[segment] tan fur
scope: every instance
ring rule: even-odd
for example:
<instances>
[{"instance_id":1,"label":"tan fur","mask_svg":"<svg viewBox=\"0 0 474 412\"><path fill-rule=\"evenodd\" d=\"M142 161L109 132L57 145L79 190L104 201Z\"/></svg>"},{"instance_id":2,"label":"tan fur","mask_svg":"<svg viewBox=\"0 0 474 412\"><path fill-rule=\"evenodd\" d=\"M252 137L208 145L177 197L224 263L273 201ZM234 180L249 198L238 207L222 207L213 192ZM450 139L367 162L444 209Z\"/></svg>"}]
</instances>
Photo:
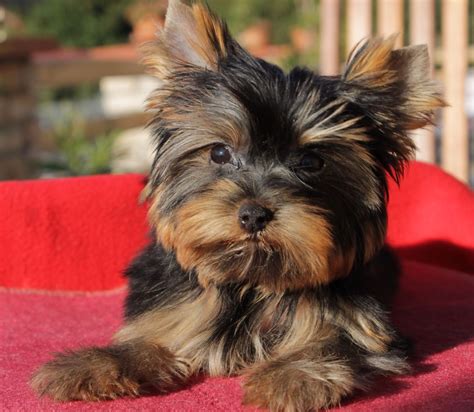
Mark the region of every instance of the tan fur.
<instances>
[{"instance_id":1,"label":"tan fur","mask_svg":"<svg viewBox=\"0 0 474 412\"><path fill-rule=\"evenodd\" d=\"M167 97L162 93L158 93L149 103L148 109L153 110L157 107L160 107L160 118L165 121L171 127L179 128L180 132L174 135L172 144L176 145L179 140L186 141L189 147L191 137L195 145L202 144L204 140L210 143L222 141L230 145L235 151L246 147L250 139L248 121L245 115L246 111L241 104L235 97L224 91L220 96L212 97L214 104L203 106L201 102L198 102L189 110L183 112L181 107L179 111L172 107L161 107L162 100Z\"/></svg>"},{"instance_id":2,"label":"tan fur","mask_svg":"<svg viewBox=\"0 0 474 412\"><path fill-rule=\"evenodd\" d=\"M216 70L219 59L224 58L227 53L225 41L225 25L221 20L210 12L208 8L199 3L190 7L176 0L171 0L169 6L164 30L158 34L158 39L145 45L141 49L144 64L148 69L149 73L161 79L166 81L170 75L184 68L204 68Z\"/></svg>"},{"instance_id":3,"label":"tan fur","mask_svg":"<svg viewBox=\"0 0 474 412\"><path fill-rule=\"evenodd\" d=\"M169 308L158 309L147 313L125 325L115 336L115 343L121 344L140 339L171 351L182 365L188 365L187 374L205 371L212 376L237 373L250 366L245 360L238 356L238 352L229 354L224 351L224 341L218 341L209 346L213 323L221 309L216 288L210 286L197 298L179 303ZM324 347L337 337L338 332L330 323L322 322L320 314L304 295L300 298L289 329L279 343L273 348L271 354L265 351L262 339L273 328L275 320L275 310L282 295L276 295L268 302L265 310L254 329L249 330L248 351L253 347L255 354L254 362L258 363L268 359L283 356L300 348L311 347ZM354 312L355 307L348 307L347 311L353 321L349 324L345 322L345 317L331 320L348 331L358 344L382 354L391 338L389 335L384 335L383 325L376 319L370 322L361 314Z\"/></svg>"},{"instance_id":4,"label":"tan fur","mask_svg":"<svg viewBox=\"0 0 474 412\"><path fill-rule=\"evenodd\" d=\"M282 281L282 288L296 289L328 283L337 274L332 273L329 260L334 248L329 226L322 214L317 214L314 208L296 203L284 205L275 212L275 223L268 226L265 240L271 245L286 253L288 267L285 268L288 273L299 273L304 274L304 278L294 278L287 282Z\"/></svg>"},{"instance_id":5,"label":"tan fur","mask_svg":"<svg viewBox=\"0 0 474 412\"><path fill-rule=\"evenodd\" d=\"M382 353L387 350L387 346L392 340L391 332L387 328L387 320L376 316L365 308L360 308L353 304L341 301L340 304L342 310L339 315L331 320L335 324L339 326L348 333L351 338L357 345L374 353Z\"/></svg>"},{"instance_id":6,"label":"tan fur","mask_svg":"<svg viewBox=\"0 0 474 412\"><path fill-rule=\"evenodd\" d=\"M182 360L183 364L189 365L189 372L194 373L202 369L218 369L221 373L223 369L210 360L208 347L206 343L212 331L211 323L220 311L216 288L208 288L202 295L195 299L175 304L173 307L160 309L149 312L125 325L115 336L115 341L121 343L127 342L139 338L164 347L173 352L177 358ZM206 365L209 359L210 364Z\"/></svg>"},{"instance_id":7,"label":"tan fur","mask_svg":"<svg viewBox=\"0 0 474 412\"><path fill-rule=\"evenodd\" d=\"M42 396L47 395L58 401L80 400L87 401L95 401L119 398L125 396L134 397L139 395L139 385L135 381L120 375L120 363L112 356L100 353L93 349L87 349L80 352L62 355L42 366L33 376L31 380L31 387Z\"/></svg>"},{"instance_id":8,"label":"tan fur","mask_svg":"<svg viewBox=\"0 0 474 412\"><path fill-rule=\"evenodd\" d=\"M430 80L431 72L427 45L419 45L401 48L393 52L394 60L398 62L401 72L405 79L408 92L408 98L403 105L403 109L414 114L406 126L407 130L413 130L427 125L432 123L434 111L439 108L446 107L447 105L440 92L439 86L434 82Z\"/></svg>"},{"instance_id":9,"label":"tan fur","mask_svg":"<svg viewBox=\"0 0 474 412\"><path fill-rule=\"evenodd\" d=\"M141 45L139 49L141 56L141 62L146 69L146 72L151 75L160 79L164 79L168 77L170 72L170 68L172 65L172 61L166 49L163 44L155 41L153 42L149 42Z\"/></svg>"},{"instance_id":10,"label":"tan fur","mask_svg":"<svg viewBox=\"0 0 474 412\"><path fill-rule=\"evenodd\" d=\"M311 144L320 141L329 142L333 139L339 142L341 138L348 141L364 142L369 140L366 129L359 127L354 127L361 118L354 118L325 128L318 124L304 132L300 139L300 144ZM324 118L322 122L326 122Z\"/></svg>"},{"instance_id":11,"label":"tan fur","mask_svg":"<svg viewBox=\"0 0 474 412\"><path fill-rule=\"evenodd\" d=\"M203 371L212 376L220 376L236 373L249 366L247 361L240 356L239 352L231 353L224 350L224 341L222 340L210 343L215 320L221 309L221 303L218 298L218 293L216 287L208 286L199 297L178 303L172 307L154 310L128 323L116 335L114 340L118 343L126 343L141 338L172 351L181 362L189 366L188 373L195 373ZM255 349L255 361L260 362L266 359L269 355L263 350L262 335L263 327L259 324L253 332L247 350ZM274 313L269 312L261 318L261 323L271 324Z\"/></svg>"},{"instance_id":12,"label":"tan fur","mask_svg":"<svg viewBox=\"0 0 474 412\"><path fill-rule=\"evenodd\" d=\"M146 340L146 336L137 336L133 339L104 348L91 348L59 355L39 369L34 375L31 381L32 387L42 395L47 395L58 401L77 400L95 401L115 399L121 397L135 397L144 393L147 389L141 385L145 381L149 389L160 392L165 392L178 388L189 376L189 366L163 347Z\"/></svg>"},{"instance_id":13,"label":"tan fur","mask_svg":"<svg viewBox=\"0 0 474 412\"><path fill-rule=\"evenodd\" d=\"M39 370L32 379L32 386L41 394L47 394L57 400L101 400L127 396L137 396L147 389L140 385L145 381L151 389L166 392L180 387L191 375L201 372L216 376L245 373L244 402L276 411L305 411L317 406L322 408L336 405L355 388L364 388L366 380L356 378L348 360L339 355L340 330L345 330L355 343L373 354L367 361L376 367L394 373L406 372L406 364L400 359L383 357L393 337L385 327L385 320L364 311L354 303L339 301L340 312L328 312L323 317L310 292L300 294L293 313L287 312L276 317L277 309L284 294L264 294L255 295L254 304L265 301L264 309L251 327L245 340L231 350L224 349L225 340L210 339L215 327L214 323L222 308L218 290L210 285L197 296L184 296L170 306L154 310L129 321L116 335L112 346L105 348L94 348L62 355ZM283 337L270 348L265 348L264 338L288 324ZM242 356L247 350L254 356L247 359Z\"/></svg>"},{"instance_id":14,"label":"tan fur","mask_svg":"<svg viewBox=\"0 0 474 412\"><path fill-rule=\"evenodd\" d=\"M212 192L207 193L187 204L178 211L176 218L175 242L173 246L176 251L178 260L185 268L189 268L204 258L201 254L221 242L242 242L247 238L238 224L235 206L226 203L225 199L236 193L240 193L240 188L233 182L229 180L219 180L214 186Z\"/></svg>"},{"instance_id":15,"label":"tan fur","mask_svg":"<svg viewBox=\"0 0 474 412\"><path fill-rule=\"evenodd\" d=\"M193 14L195 19L198 36L196 42L196 46L201 51L203 58L205 58L214 69L217 67L218 59L226 57L227 53L224 35L224 29L222 21L210 13L209 9L202 4L196 2L192 7ZM217 41L214 44L213 40Z\"/></svg>"},{"instance_id":16,"label":"tan fur","mask_svg":"<svg viewBox=\"0 0 474 412\"><path fill-rule=\"evenodd\" d=\"M392 338L390 334L385 328L382 320L369 317L354 305L343 306L343 312L340 317L323 319L314 306L303 294L300 299L290 328L271 354L270 360L262 364L257 364L245 371L244 392L244 403L275 411L308 411L314 408L327 408L338 405L344 397L353 392L356 388L365 389L368 383L361 377L357 377L346 359L337 355L338 327L348 332L352 339L361 347L381 354L385 353ZM403 373L406 369L406 364L399 358L391 364L390 359L374 356L373 361L374 366L395 373Z\"/></svg>"},{"instance_id":17,"label":"tan fur","mask_svg":"<svg viewBox=\"0 0 474 412\"><path fill-rule=\"evenodd\" d=\"M354 118L338 124L332 124L332 119L344 111L347 106L347 102L343 99L337 99L327 104L314 112L314 107L320 104L320 96L319 92L313 92L307 99L302 108L298 111L296 121L296 126L299 130L299 135L298 144L302 145L315 143L319 140L328 141L327 139L333 137L342 138L351 141L367 141L368 137L365 129L358 127L354 127L361 118Z\"/></svg>"},{"instance_id":18,"label":"tan fur","mask_svg":"<svg viewBox=\"0 0 474 412\"><path fill-rule=\"evenodd\" d=\"M327 408L338 405L343 397L352 392L355 387L361 387L348 364L342 359L338 359L329 355L322 356L309 349L301 349L301 350L278 357L262 365L257 366L249 370L243 386L244 390L244 404L248 404L262 408L267 408L272 412L303 412L312 410L316 407L321 408Z\"/></svg>"},{"instance_id":19,"label":"tan fur","mask_svg":"<svg viewBox=\"0 0 474 412\"><path fill-rule=\"evenodd\" d=\"M178 260L184 269L192 268L199 252L193 249L192 243L196 243L201 246L218 242L222 238L237 241L243 241L245 237L235 221L229 219L229 212L220 199L238 190L237 186L229 181L224 180L217 182L212 192L182 207L176 216L168 217L162 217L159 211L162 188L158 188L154 194L154 198L149 213L150 221L156 229L156 236L165 248L176 251ZM224 228L228 230L222 230L218 223L225 223ZM207 225L210 220L215 225Z\"/></svg>"},{"instance_id":20,"label":"tan fur","mask_svg":"<svg viewBox=\"0 0 474 412\"><path fill-rule=\"evenodd\" d=\"M309 110L303 110L298 117L298 126L301 130L301 134L299 140L299 145L310 144L320 139L327 141L327 137L335 137L358 141L367 141L366 131L364 128L354 127L361 118L353 118L337 124L332 124L331 120L340 114L346 109L347 104L344 100L340 99L331 102L321 108L312 114ZM315 95L313 99L319 99L319 95ZM314 106L319 102L315 101ZM306 126L311 123L311 127Z\"/></svg>"},{"instance_id":21,"label":"tan fur","mask_svg":"<svg viewBox=\"0 0 474 412\"><path fill-rule=\"evenodd\" d=\"M308 301L303 295L299 300L295 312L294 318L288 331L282 340L277 346L274 353L277 356L282 356L295 350L295 348L302 348L308 345L313 345L319 341L324 341L334 336L334 332L322 324L320 317L320 312L312 305Z\"/></svg>"},{"instance_id":22,"label":"tan fur","mask_svg":"<svg viewBox=\"0 0 474 412\"><path fill-rule=\"evenodd\" d=\"M165 348L173 353L180 363L188 366L187 374L205 371L213 376L236 373L250 366L236 354L225 353L223 346L225 341L219 341L209 345L210 338L213 328L212 324L221 309L216 287L207 287L199 297L179 303L169 308L160 309L147 313L125 325L115 336L115 343L121 344L140 339ZM265 351L262 339L273 328L275 320L275 310L282 295L273 295L254 329L249 330L248 350L252 347L256 355L254 362L258 363L271 358L276 358L306 347L315 348L328 346L332 340L336 339L339 332L335 328L335 324L345 329L359 345L377 353L383 353L391 338L380 319L368 319L364 313L359 313L353 305L344 310L344 316L323 322L320 314L315 306L303 295L299 300L290 327L281 340L269 353ZM349 324L346 319L352 319ZM278 321L283 322L285 317Z\"/></svg>"},{"instance_id":23,"label":"tan fur","mask_svg":"<svg viewBox=\"0 0 474 412\"><path fill-rule=\"evenodd\" d=\"M219 180L213 189L181 207L174 217L159 217L160 190L158 190L152 205L150 215L156 229L156 234L161 243L167 248L175 251L178 260L184 269L197 268L200 283L204 286L229 280L228 276L233 276L237 280L247 275L248 271L243 265L239 273L223 274L216 271L212 258L216 245L228 244L227 250L244 251L249 247L246 233L239 226L237 217L239 204L231 204L225 200L237 194L242 190L231 180ZM277 276L269 275L268 290L281 291L288 289L298 289L327 283L337 277L345 276L352 266L354 254L335 250L328 224L322 214L313 208L297 203L287 203L275 210L275 218L259 237L260 247L282 251L284 255L282 273ZM265 289L265 279L260 280L260 288Z\"/></svg>"},{"instance_id":24,"label":"tan fur","mask_svg":"<svg viewBox=\"0 0 474 412\"><path fill-rule=\"evenodd\" d=\"M430 78L428 50L426 46L412 46L394 50L396 34L386 38L375 38L362 42L351 51L342 79L346 82L364 87L358 93L367 93L367 89L382 90L396 83L405 89L404 101L398 102L402 105L398 108L405 114L406 119L397 126L407 130L423 127L432 122L435 109L446 106L438 87ZM387 118L388 123L394 120ZM378 116L384 116L380 112Z\"/></svg>"},{"instance_id":25,"label":"tan fur","mask_svg":"<svg viewBox=\"0 0 474 412\"><path fill-rule=\"evenodd\" d=\"M391 67L390 62L393 50L395 46L396 36L391 36L386 39L380 38L371 39L367 41L362 41L352 51L348 59L347 68L343 78L348 81L365 81L373 87L379 87L394 82L397 78L397 72Z\"/></svg>"}]
</instances>

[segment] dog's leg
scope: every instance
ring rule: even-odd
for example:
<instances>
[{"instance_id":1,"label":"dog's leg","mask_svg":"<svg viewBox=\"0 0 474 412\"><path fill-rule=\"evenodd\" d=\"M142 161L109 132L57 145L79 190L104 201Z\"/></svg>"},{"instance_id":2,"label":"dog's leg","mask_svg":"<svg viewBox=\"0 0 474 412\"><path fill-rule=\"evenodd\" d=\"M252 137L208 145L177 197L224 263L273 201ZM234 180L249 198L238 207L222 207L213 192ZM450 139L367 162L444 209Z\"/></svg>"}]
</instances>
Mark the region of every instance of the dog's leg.
<instances>
[{"instance_id":1,"label":"dog's leg","mask_svg":"<svg viewBox=\"0 0 474 412\"><path fill-rule=\"evenodd\" d=\"M276 411L302 412L315 409L326 408L339 404L342 398L353 392L353 390L361 385L351 362L343 357L339 357L332 354L323 354L309 348L295 352L264 363L250 370L244 384L244 403Z\"/></svg>"},{"instance_id":2,"label":"dog's leg","mask_svg":"<svg viewBox=\"0 0 474 412\"><path fill-rule=\"evenodd\" d=\"M342 399L352 394L359 389L364 390L368 389L374 376L378 374L397 374L406 372L408 368L407 363L395 350L382 354L367 355L341 352L337 349L333 350L329 347L324 351L308 348L288 354L260 364L247 371L244 383L244 403L263 408L267 408L271 411L301 412L324 409L339 405Z\"/></svg>"},{"instance_id":3,"label":"dog's leg","mask_svg":"<svg viewBox=\"0 0 474 412\"><path fill-rule=\"evenodd\" d=\"M274 349L276 353L273 359L259 364L247 371L244 385L245 403L269 409L273 411L296 411L301 412L322 409L337 405L346 397L358 389L366 389L375 375L401 374L408 371L404 348L401 340L386 319L379 304L371 298L354 298L344 303L339 302L337 311L326 313L325 322L315 329L309 327L313 322L304 324L304 318L300 317L294 321L294 327L290 330L288 339Z\"/></svg>"},{"instance_id":4,"label":"dog's leg","mask_svg":"<svg viewBox=\"0 0 474 412\"><path fill-rule=\"evenodd\" d=\"M163 347L138 339L114 344L110 346L101 348L97 347L61 354L40 368L33 376L31 382L32 387L39 393L60 401L79 400L94 401L137 396L150 390L165 392L177 388L185 382L189 375L189 369L186 363L174 356L170 351Z\"/></svg>"}]
</instances>

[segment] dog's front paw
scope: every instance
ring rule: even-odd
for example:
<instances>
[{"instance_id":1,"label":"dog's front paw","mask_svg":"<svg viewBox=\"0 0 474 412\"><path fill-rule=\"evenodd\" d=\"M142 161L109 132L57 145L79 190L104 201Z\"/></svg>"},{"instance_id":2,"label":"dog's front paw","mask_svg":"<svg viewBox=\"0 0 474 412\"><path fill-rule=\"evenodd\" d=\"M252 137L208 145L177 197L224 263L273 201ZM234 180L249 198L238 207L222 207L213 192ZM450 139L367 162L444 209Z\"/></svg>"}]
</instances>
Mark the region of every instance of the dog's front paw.
<instances>
[{"instance_id":1,"label":"dog's front paw","mask_svg":"<svg viewBox=\"0 0 474 412\"><path fill-rule=\"evenodd\" d=\"M352 370L344 363L333 360L317 364L311 361L285 362L274 361L263 365L249 373L244 383L244 403L276 411L300 412L327 408L339 404L342 398L351 393L355 386Z\"/></svg>"},{"instance_id":2,"label":"dog's front paw","mask_svg":"<svg viewBox=\"0 0 474 412\"><path fill-rule=\"evenodd\" d=\"M59 401L80 400L89 401L108 400L120 397L136 397L139 392L139 384L128 378L121 373L119 362L113 355L104 350L98 349L87 349L78 352L62 354L44 365L32 376L31 385L41 396L47 396Z\"/></svg>"}]
</instances>

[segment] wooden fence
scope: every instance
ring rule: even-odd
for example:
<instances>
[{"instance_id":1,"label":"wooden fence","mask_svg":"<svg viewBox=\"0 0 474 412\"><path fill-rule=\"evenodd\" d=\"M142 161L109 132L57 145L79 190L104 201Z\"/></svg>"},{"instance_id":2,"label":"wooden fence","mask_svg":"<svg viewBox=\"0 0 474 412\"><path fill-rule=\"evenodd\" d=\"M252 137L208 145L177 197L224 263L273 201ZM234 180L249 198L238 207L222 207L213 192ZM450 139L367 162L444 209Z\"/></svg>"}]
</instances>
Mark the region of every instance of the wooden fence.
<instances>
[{"instance_id":1,"label":"wooden fence","mask_svg":"<svg viewBox=\"0 0 474 412\"><path fill-rule=\"evenodd\" d=\"M440 14L442 31L440 44L437 44L435 26L436 0L411 0L407 3L409 7L405 9L403 0L347 0L343 2L339 0L321 0L321 30L320 34L321 50L321 73L330 75L339 73L341 63L340 48L341 43L346 45L346 53L361 39L375 34L384 35L399 33L398 46L424 43L428 45L432 59L440 67L439 78L444 87L445 97L450 106L442 110L442 132L440 156L440 163L445 170L464 181L468 181L470 172L468 122L465 110L465 83L468 65L468 31L469 13L467 0L441 0ZM424 129L413 134L418 147L417 159L435 163L437 161L437 147L433 128ZM342 27L342 18L346 16L346 37L341 39ZM404 32L407 17L409 37ZM472 60L472 47L470 59ZM439 49L441 53L435 53Z\"/></svg>"},{"instance_id":2,"label":"wooden fence","mask_svg":"<svg viewBox=\"0 0 474 412\"><path fill-rule=\"evenodd\" d=\"M58 47L55 41L45 39L17 39L0 42L0 179L25 178L33 176L32 162L25 161L36 140L37 131L36 112L36 98L32 91L33 87L30 59L31 52Z\"/></svg>"},{"instance_id":3,"label":"wooden fence","mask_svg":"<svg viewBox=\"0 0 474 412\"><path fill-rule=\"evenodd\" d=\"M132 45L115 46L86 50L65 50L58 48L56 42L33 39L16 39L0 42L0 179L11 179L33 177L35 173L34 168L34 154L40 150L49 150L55 148L52 136L53 130L40 128L38 124L38 97L43 90L99 82L103 77L124 75L131 76L144 74L144 68L139 62L139 58ZM102 117L91 119L84 119L84 132L86 136L96 136L112 130L125 129L144 125L149 117L142 111L109 117Z\"/></svg>"},{"instance_id":4,"label":"wooden fence","mask_svg":"<svg viewBox=\"0 0 474 412\"><path fill-rule=\"evenodd\" d=\"M34 54L31 63L31 74L33 81L32 93L37 96L43 89L54 89L67 86L77 86L83 84L98 84L104 77L121 76L135 76L144 74L144 68L139 62L139 56L132 45L119 45L65 53L61 50ZM93 119L84 119L84 134L91 137L105 133L112 130L120 130L145 125L149 116L142 111L134 112L108 117L101 117ZM50 135L53 131L47 128L39 131L38 141L39 145L47 146L51 140Z\"/></svg>"}]
</instances>

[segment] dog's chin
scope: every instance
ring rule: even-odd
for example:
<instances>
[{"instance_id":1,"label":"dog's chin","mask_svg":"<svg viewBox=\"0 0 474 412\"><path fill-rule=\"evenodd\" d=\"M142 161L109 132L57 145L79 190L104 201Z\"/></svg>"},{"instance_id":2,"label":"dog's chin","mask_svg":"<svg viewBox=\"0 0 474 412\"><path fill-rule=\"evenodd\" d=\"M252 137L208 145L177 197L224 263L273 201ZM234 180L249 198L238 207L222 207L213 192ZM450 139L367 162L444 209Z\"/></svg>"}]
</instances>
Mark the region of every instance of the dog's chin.
<instances>
[{"instance_id":1,"label":"dog's chin","mask_svg":"<svg viewBox=\"0 0 474 412\"><path fill-rule=\"evenodd\" d=\"M253 234L243 233L236 234L227 238L218 232L214 239L199 239L199 242L189 242L183 247L177 249L177 260L185 270L194 269L200 284L204 287L212 285L240 284L258 288L270 292L283 292L316 287L329 282L341 272L332 253L333 247L332 243L326 242L326 237L305 238L287 231L279 232L274 227ZM331 262L335 262L336 267L332 267Z\"/></svg>"},{"instance_id":2,"label":"dog's chin","mask_svg":"<svg viewBox=\"0 0 474 412\"><path fill-rule=\"evenodd\" d=\"M255 258L255 254L260 257L271 258L272 255L278 253L278 249L269 241L263 232L258 232L258 233L246 235L244 239L229 250L229 253L233 253L237 258L245 258L250 259Z\"/></svg>"}]
</instances>

